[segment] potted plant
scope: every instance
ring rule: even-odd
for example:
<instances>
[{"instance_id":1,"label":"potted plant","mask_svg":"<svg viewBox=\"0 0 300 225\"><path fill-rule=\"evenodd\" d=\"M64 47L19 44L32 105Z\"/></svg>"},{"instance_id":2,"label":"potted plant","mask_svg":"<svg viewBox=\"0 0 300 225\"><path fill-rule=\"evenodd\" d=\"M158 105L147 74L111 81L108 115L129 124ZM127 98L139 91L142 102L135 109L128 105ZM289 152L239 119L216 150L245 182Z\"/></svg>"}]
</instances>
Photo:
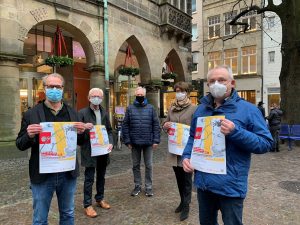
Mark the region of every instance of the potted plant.
<instances>
[{"instance_id":1,"label":"potted plant","mask_svg":"<svg viewBox=\"0 0 300 225\"><path fill-rule=\"evenodd\" d=\"M139 74L139 68L132 67L128 67L124 66L123 67L119 69L119 73L120 75L131 76L133 77Z\"/></svg>"},{"instance_id":2,"label":"potted plant","mask_svg":"<svg viewBox=\"0 0 300 225\"><path fill-rule=\"evenodd\" d=\"M74 63L74 62L73 58L68 57L68 55L66 56L56 56L52 55L52 56L47 57L45 61L45 64L52 67L63 67L71 65L75 64Z\"/></svg>"},{"instance_id":3,"label":"potted plant","mask_svg":"<svg viewBox=\"0 0 300 225\"><path fill-rule=\"evenodd\" d=\"M162 74L162 79L168 80L169 79L175 79L177 76L177 74L173 72L170 72Z\"/></svg>"}]
</instances>

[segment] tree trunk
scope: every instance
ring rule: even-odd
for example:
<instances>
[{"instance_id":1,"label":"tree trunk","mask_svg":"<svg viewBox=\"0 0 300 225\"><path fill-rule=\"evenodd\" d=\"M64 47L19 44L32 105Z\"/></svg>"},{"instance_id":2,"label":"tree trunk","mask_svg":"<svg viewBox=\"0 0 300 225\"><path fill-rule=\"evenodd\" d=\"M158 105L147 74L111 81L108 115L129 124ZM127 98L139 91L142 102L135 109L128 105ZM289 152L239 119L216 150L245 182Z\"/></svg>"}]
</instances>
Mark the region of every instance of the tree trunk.
<instances>
[{"instance_id":1,"label":"tree trunk","mask_svg":"<svg viewBox=\"0 0 300 225\"><path fill-rule=\"evenodd\" d=\"M284 113L283 116L283 123L292 124L300 124L300 1L296 0L292 0L283 5L282 6L278 14L281 19L282 27L282 66L280 75L281 95L281 107Z\"/></svg>"}]
</instances>

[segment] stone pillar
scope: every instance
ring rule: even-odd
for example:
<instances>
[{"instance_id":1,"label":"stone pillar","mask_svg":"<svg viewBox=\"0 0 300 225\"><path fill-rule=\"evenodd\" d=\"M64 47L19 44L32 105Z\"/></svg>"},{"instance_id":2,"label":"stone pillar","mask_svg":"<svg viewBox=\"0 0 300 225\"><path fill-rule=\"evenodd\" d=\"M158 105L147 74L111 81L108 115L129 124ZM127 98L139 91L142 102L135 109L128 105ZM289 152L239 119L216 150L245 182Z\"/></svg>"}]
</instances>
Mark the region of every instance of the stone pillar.
<instances>
[{"instance_id":1,"label":"stone pillar","mask_svg":"<svg viewBox=\"0 0 300 225\"><path fill-rule=\"evenodd\" d=\"M7 141L14 141L19 130L21 117L19 82L19 67L16 61L22 57L14 56L11 57L0 55L0 94L1 98L0 111L0 142Z\"/></svg>"},{"instance_id":2,"label":"stone pillar","mask_svg":"<svg viewBox=\"0 0 300 225\"><path fill-rule=\"evenodd\" d=\"M106 110L107 108L107 106L110 105L109 100L109 89L107 89L108 85L106 85L105 80L104 68L102 66L96 65L94 65L87 68L88 69L86 70L90 72L90 88L94 88L96 87L102 89L104 93L104 100L102 104L101 104Z\"/></svg>"}]
</instances>

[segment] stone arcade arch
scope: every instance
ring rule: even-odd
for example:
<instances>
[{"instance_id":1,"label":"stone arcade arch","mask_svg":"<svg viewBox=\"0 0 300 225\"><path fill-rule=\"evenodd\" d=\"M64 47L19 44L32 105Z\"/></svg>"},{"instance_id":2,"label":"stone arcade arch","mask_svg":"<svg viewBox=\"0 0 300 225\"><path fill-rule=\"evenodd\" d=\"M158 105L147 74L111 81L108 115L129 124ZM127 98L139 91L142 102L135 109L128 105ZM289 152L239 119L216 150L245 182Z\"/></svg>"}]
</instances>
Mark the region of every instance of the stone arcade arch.
<instances>
[{"instance_id":1,"label":"stone arcade arch","mask_svg":"<svg viewBox=\"0 0 300 225\"><path fill-rule=\"evenodd\" d=\"M103 64L102 62L103 58L102 37L100 31L99 18L95 18L88 23L84 21L88 18L74 12L70 12L64 16L58 15L59 11L52 6L40 4L36 5L35 9L29 8L22 11L18 11L22 5L17 5L15 1L11 1L8 8L12 12L18 13L18 17L9 17L5 20L1 20L1 24L8 33L1 35L0 52L0 96L3 101L0 107L0 141L11 141L15 139L16 135L19 130L21 117L20 108L20 100L19 81L20 73L18 64L26 57L23 54L24 41L30 29L38 24L45 24L58 25L73 35L81 44L85 52L87 60L87 69L90 74L90 87L96 87L105 88ZM4 12L7 8L4 7L0 12ZM12 29L13 26L17 29Z\"/></svg>"}]
</instances>

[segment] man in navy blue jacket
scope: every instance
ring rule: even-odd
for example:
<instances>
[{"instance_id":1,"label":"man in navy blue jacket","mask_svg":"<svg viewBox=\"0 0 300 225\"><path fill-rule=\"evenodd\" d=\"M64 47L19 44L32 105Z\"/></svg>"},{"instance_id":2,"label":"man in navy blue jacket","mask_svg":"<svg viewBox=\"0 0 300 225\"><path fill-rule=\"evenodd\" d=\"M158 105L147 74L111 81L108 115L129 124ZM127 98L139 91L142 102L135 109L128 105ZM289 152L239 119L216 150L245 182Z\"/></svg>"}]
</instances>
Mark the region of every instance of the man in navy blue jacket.
<instances>
[{"instance_id":1,"label":"man in navy blue jacket","mask_svg":"<svg viewBox=\"0 0 300 225\"><path fill-rule=\"evenodd\" d=\"M221 119L220 127L222 132L225 136L226 152L226 174L217 174L207 173L195 170L194 180L197 189L199 208L199 219L201 225L218 225L217 218L218 210L221 209L224 225L242 225L243 202L247 192L247 182L251 158L251 153L261 154L270 150L272 146L273 140L259 109L254 105L239 97L234 87L235 85L231 69L226 66L218 66L207 73L207 82L210 93L201 99L201 103L195 112L192 120L189 139L182 156L184 170L187 172L193 172L194 170L191 165L190 161L194 140L197 118L220 115L225 115L225 119Z\"/></svg>"},{"instance_id":2,"label":"man in navy blue jacket","mask_svg":"<svg viewBox=\"0 0 300 225\"><path fill-rule=\"evenodd\" d=\"M160 127L158 117L156 112L154 108L150 103L149 105L145 97L146 89L139 86L135 91L136 98L133 104L128 107L126 112L122 126L122 134L124 143L131 149L132 155L133 171L135 187L131 194L133 196L137 196L141 191L142 182L140 168L141 157L141 153L143 152L145 168L145 194L149 197L153 196L152 183L152 167L153 149L156 149L160 141Z\"/></svg>"}]
</instances>

